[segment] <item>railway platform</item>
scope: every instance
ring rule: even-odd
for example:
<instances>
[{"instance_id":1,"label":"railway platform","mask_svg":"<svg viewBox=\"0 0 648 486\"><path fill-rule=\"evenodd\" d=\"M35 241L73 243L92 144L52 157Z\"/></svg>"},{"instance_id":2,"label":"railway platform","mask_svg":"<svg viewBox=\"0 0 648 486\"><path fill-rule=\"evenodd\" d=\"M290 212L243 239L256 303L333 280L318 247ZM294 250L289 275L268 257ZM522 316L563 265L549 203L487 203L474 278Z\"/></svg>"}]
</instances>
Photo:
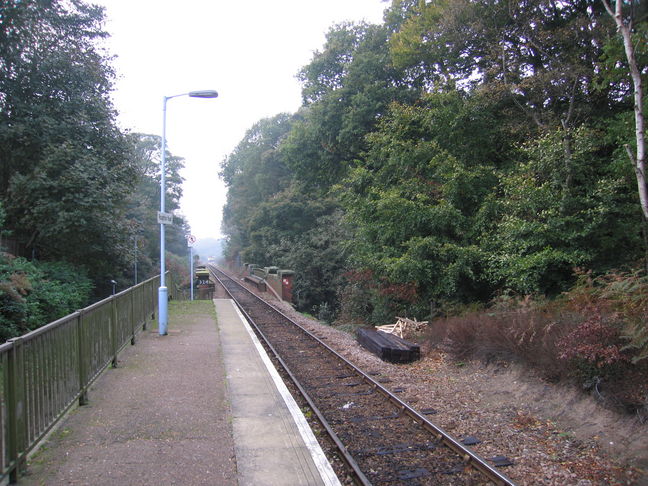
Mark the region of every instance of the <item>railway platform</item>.
<instances>
[{"instance_id":1,"label":"railway platform","mask_svg":"<svg viewBox=\"0 0 648 486\"><path fill-rule=\"evenodd\" d=\"M285 386L253 332L231 299L214 299L216 309L232 413L232 423L238 470L239 485L336 485L340 484L299 408Z\"/></svg>"},{"instance_id":2,"label":"railway platform","mask_svg":"<svg viewBox=\"0 0 648 486\"><path fill-rule=\"evenodd\" d=\"M19 485L159 485L199 485L230 486L335 485L339 483L299 409L279 378L265 353L232 301L224 298L211 301L175 302L169 308L169 335L161 338L155 329L139 334L137 345L126 348L119 357L118 366L106 371L91 388L88 405L74 409L30 459L26 475L20 478Z\"/></svg>"}]
</instances>

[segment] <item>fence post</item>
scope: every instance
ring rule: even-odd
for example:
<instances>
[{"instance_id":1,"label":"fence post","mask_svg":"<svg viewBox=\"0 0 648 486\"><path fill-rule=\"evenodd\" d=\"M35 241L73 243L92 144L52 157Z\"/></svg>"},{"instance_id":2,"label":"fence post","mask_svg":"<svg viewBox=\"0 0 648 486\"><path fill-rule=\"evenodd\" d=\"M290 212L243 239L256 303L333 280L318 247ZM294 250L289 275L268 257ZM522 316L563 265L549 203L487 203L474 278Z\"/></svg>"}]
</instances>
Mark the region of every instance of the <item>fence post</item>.
<instances>
[{"instance_id":1,"label":"fence post","mask_svg":"<svg viewBox=\"0 0 648 486\"><path fill-rule=\"evenodd\" d=\"M8 341L13 345L8 355L7 370L7 400L8 440L7 446L9 463L13 463L9 478L11 483L17 483L23 464L21 458L27 438L27 423L25 415L26 411L25 368L24 358L23 339L19 337Z\"/></svg>"},{"instance_id":2,"label":"fence post","mask_svg":"<svg viewBox=\"0 0 648 486\"><path fill-rule=\"evenodd\" d=\"M111 338L112 354L113 356L111 364L113 368L117 367L117 352L119 344L117 340L117 313L116 298L114 294L111 298L111 327L110 325Z\"/></svg>"},{"instance_id":3,"label":"fence post","mask_svg":"<svg viewBox=\"0 0 648 486\"><path fill-rule=\"evenodd\" d=\"M131 334L131 345L135 345L136 341L136 337L135 308L135 297L134 299L135 288L133 288L129 291L130 297L130 312Z\"/></svg>"},{"instance_id":4,"label":"fence post","mask_svg":"<svg viewBox=\"0 0 648 486\"><path fill-rule=\"evenodd\" d=\"M151 290L151 295L148 296L149 300L152 304L150 308L151 312L151 320L155 320L156 318L156 314L155 312L157 308L155 297L155 296L152 295L152 291ZM160 278L159 276L155 279L158 284L159 287Z\"/></svg>"},{"instance_id":5,"label":"fence post","mask_svg":"<svg viewBox=\"0 0 648 486\"><path fill-rule=\"evenodd\" d=\"M80 392L79 399L79 406L87 405L88 401L86 384L87 376L87 357L90 356L86 347L86 342L83 321L84 310L79 310L77 313L77 347L78 361L79 383Z\"/></svg>"},{"instance_id":6,"label":"fence post","mask_svg":"<svg viewBox=\"0 0 648 486\"><path fill-rule=\"evenodd\" d=\"M148 326L148 311L149 313L148 304L147 291L148 285L142 285L139 294L139 302L142 308L141 316L143 320L142 329L144 331L146 331Z\"/></svg>"}]
</instances>

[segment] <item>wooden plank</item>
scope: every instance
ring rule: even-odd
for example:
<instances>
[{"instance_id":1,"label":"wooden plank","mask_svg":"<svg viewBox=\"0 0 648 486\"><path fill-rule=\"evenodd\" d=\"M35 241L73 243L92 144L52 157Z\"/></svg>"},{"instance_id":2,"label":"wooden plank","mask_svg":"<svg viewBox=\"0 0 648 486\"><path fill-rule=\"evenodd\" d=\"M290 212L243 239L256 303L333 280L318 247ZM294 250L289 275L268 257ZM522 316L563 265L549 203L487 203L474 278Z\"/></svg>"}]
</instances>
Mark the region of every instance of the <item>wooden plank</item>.
<instances>
[{"instance_id":1,"label":"wooden plank","mask_svg":"<svg viewBox=\"0 0 648 486\"><path fill-rule=\"evenodd\" d=\"M385 361L396 363L408 363L420 359L420 346L405 340L394 335L372 329L364 328L357 329L357 340L365 348Z\"/></svg>"}]
</instances>

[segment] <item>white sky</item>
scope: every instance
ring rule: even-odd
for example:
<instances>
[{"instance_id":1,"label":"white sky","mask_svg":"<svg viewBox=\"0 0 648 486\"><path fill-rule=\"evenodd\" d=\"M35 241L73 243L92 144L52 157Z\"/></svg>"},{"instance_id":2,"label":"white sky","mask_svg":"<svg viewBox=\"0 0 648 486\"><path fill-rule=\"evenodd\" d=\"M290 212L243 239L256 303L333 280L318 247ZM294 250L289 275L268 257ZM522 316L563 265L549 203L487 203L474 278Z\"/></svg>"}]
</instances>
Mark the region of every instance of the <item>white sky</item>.
<instances>
[{"instance_id":1,"label":"white sky","mask_svg":"<svg viewBox=\"0 0 648 486\"><path fill-rule=\"evenodd\" d=\"M138 132L162 135L162 97L195 90L214 89L220 93L217 99L174 98L167 103L167 145L172 154L185 158L184 189L181 211L188 219L196 238L219 237L225 189L217 175L221 160L232 151L247 130L259 119L283 112L295 112L301 104L300 85L295 76L301 67L309 63L314 52L322 49L326 33L333 24L349 20L381 23L383 10L389 5L382 0L92 0L106 7L106 30L112 35L106 46L117 57L114 62L118 77L113 98L122 128Z\"/></svg>"}]
</instances>

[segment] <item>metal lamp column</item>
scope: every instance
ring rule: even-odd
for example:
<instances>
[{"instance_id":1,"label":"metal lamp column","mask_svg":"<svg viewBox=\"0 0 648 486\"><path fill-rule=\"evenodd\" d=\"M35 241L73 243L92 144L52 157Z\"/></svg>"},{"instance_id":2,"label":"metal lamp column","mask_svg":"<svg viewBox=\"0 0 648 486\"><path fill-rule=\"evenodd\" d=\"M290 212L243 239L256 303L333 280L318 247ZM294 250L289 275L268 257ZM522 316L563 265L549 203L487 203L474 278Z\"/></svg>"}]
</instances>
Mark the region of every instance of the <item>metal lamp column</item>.
<instances>
[{"instance_id":1,"label":"metal lamp column","mask_svg":"<svg viewBox=\"0 0 648 486\"><path fill-rule=\"evenodd\" d=\"M163 119L161 149L161 166L160 189L160 213L165 214L165 196L166 192L165 188L166 176L166 112L167 100L186 95L190 97L203 98L216 98L219 94L214 90L204 90L202 91L196 91L163 97ZM167 335L168 319L168 290L166 286L165 269L165 223L160 222L160 286L158 290L158 302L159 336Z\"/></svg>"}]
</instances>

